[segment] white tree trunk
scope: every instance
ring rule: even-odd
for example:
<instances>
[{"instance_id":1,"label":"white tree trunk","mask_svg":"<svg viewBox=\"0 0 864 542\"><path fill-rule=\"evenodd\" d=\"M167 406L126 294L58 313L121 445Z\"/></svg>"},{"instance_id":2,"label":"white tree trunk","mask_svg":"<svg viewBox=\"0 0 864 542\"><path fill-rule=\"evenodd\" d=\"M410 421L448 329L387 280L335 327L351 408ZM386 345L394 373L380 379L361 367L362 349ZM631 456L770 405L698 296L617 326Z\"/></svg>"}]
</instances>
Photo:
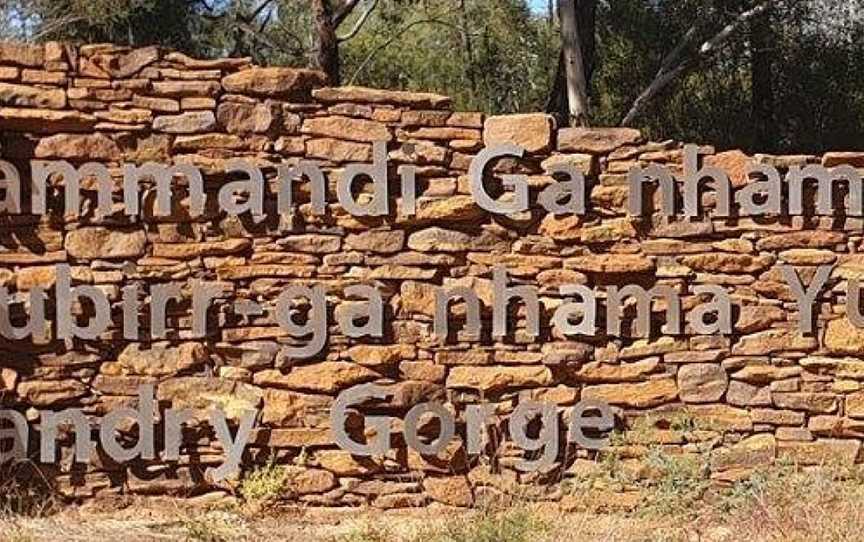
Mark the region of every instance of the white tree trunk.
<instances>
[{"instance_id":1,"label":"white tree trunk","mask_svg":"<svg viewBox=\"0 0 864 542\"><path fill-rule=\"evenodd\" d=\"M589 110L587 86L587 80L577 19L575 0L558 0L558 15L561 22L562 44L563 48L570 124L574 126L586 126L588 122Z\"/></svg>"}]
</instances>

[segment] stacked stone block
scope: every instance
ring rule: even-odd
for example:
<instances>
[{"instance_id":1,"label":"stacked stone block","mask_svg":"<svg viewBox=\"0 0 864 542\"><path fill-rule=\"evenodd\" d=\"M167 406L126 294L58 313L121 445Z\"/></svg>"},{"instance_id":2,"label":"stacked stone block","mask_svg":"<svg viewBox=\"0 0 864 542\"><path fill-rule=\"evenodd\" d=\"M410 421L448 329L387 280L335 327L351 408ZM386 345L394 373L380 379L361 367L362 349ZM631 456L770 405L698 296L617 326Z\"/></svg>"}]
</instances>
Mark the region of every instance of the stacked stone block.
<instances>
[{"instance_id":1,"label":"stacked stone block","mask_svg":"<svg viewBox=\"0 0 864 542\"><path fill-rule=\"evenodd\" d=\"M616 452L636 463L654 446L672 453L710 453L713 478L726 482L777 460L858 462L864 430L864 333L844 317L846 280L862 276L864 220L813 216L771 221L705 218L696 220L627 217L627 171L656 162L681 172L682 144L673 141L647 142L636 129L559 128L544 113L500 116L454 111L444 95L351 87L325 88L322 74L307 70L255 67L246 59L199 60L155 47L134 50L110 45L0 44L0 153L26 173L31 159L108 163L120 189L122 163L190 163L204 171L210 193L225 181L224 164L233 157L251 160L273 180L277 165L314 159L329 177L327 215L311 213L308 188L300 183L296 213L257 220L210 211L193 219L180 202L169 216L94 216L95 197L87 199L81 217L20 215L0 217L0 282L18 295L55 284L57 263L70 264L75 283L97 285L116 302L124 285L179 283L186 293L195 280L219 281L230 292L205 340L191 338L187 298L169 311L169 335L165 341L127 341L116 328L98 340L67 343L50 338L0 344L0 405L34 415L37 410L82 407L94 417L135 402L139 385L153 384L161 407L261 411L245 464L248 469L274 458L288 465L290 498L308 505L402 507L438 502L459 506L525 482L537 487L574 474L593 454L571 449L554 473L521 474L512 466L523 454L506 443L485 459L467 457L459 440L438 457L424 457L406 447L397 430L393 448L384 457L358 458L335 446L328 416L339 391L370 381L386 386L393 396L361 410L401 418L414 404L439 400L459 414L469 403L490 402L504 415L524 400L554 402L564 412L581 399L600 399L615 406L624 435L639 420L651 420L637 438L614 440ZM735 335L636 338L559 336L548 325L551 311L563 301L557 287L574 283L590 286L668 284L682 294L685 308L699 301L689 291L700 283L727 287L736 305ZM385 297L385 338L349 340L333 325L324 351L309 360L288 359L281 349L291 341L269 313L251 314L239 309L245 299L270 308L286 284L326 285L331 314L350 304L343 291L353 284L375 285ZM84 498L115 493L192 494L210 489L202 472L223 457L206 423L188 430L181 460L118 465L102 459L73 467L68 460L42 467L63 493ZM514 142L527 149L525 159L499 161L490 191L506 172L528 173L533 194L557 180L543 173L545 165L571 163L591 179L591 210L583 217L547 214L538 206L509 216L494 216L477 207L466 176L472 159L485 145ZM546 311L541 339L525 334L523 314L515 310L513 332L503 341L492 339L486 310L482 337L438 342L432 334L436 286L468 286L489 306L492 266L504 264L513 282L537 286ZM391 166L416 165L419 190L416 216L351 217L334 202L333 181L347 163L370 162L375 141L386 141ZM796 331L797 308L779 269L781 263L792 265L808 281L819 264L838 264L820 305L818 334L806 337ZM717 153L705 146L706 162L728 170L736 187L747 182L744 170L750 160L780 168L808 164L864 166L864 153L828 153L823 156L747 156L737 151ZM561 495L548 487L536 493L550 499Z\"/></svg>"}]
</instances>

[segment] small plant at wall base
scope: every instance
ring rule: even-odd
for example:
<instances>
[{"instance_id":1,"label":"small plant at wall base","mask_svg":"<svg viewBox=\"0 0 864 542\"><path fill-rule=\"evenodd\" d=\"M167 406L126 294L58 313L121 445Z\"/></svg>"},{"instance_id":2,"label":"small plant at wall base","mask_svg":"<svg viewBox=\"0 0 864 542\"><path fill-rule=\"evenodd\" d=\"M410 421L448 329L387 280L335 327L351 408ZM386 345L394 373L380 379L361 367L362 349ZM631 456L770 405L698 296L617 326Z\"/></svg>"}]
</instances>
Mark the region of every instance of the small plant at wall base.
<instances>
[{"instance_id":1,"label":"small plant at wall base","mask_svg":"<svg viewBox=\"0 0 864 542\"><path fill-rule=\"evenodd\" d=\"M276 464L272 457L267 464L253 469L244 478L240 486L240 494L245 501L258 506L271 504L283 497L287 478L287 473L284 467Z\"/></svg>"}]
</instances>

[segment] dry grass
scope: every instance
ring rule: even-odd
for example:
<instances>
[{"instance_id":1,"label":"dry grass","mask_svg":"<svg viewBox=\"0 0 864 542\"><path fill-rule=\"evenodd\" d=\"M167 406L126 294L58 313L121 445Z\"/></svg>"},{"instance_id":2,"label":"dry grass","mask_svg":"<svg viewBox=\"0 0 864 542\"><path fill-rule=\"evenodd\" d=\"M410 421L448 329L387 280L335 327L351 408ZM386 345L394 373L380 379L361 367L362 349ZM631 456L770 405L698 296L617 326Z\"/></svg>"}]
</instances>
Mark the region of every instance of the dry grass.
<instances>
[{"instance_id":1,"label":"dry grass","mask_svg":"<svg viewBox=\"0 0 864 542\"><path fill-rule=\"evenodd\" d=\"M457 511L443 507L404 511L284 509L273 513L250 512L243 505L194 508L183 502L132 501L126 506L111 511L95 505L85 509L67 509L57 514L31 513L23 516L7 512L0 520L0 542L39 542L51 540L92 541L121 537L126 542L164 541L213 542L270 540L340 542L531 542L585 541L676 542L704 541L725 542L744 540L751 542L810 541L849 542L859 540L864 529L864 470L830 465L803 469L786 464L763 470L729 488L712 487L699 457L653 455L649 462L655 474L641 488L639 506L629 512L608 513L587 507L564 513L556 503L526 503L488 505L473 511ZM571 499L592 492L590 484L574 487ZM271 477L262 475L263 488L270 489ZM32 512L49 510L36 505L26 509Z\"/></svg>"}]
</instances>

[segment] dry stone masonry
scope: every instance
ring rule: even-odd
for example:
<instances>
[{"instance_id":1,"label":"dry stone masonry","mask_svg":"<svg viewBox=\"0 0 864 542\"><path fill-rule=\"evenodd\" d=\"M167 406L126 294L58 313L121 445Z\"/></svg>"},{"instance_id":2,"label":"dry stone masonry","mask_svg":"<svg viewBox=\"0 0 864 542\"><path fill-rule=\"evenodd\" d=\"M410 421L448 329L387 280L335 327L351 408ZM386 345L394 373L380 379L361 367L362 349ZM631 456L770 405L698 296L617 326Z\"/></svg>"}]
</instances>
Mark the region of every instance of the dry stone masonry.
<instances>
[{"instance_id":1,"label":"dry stone masonry","mask_svg":"<svg viewBox=\"0 0 864 542\"><path fill-rule=\"evenodd\" d=\"M710 454L713 478L724 483L777 460L858 462L864 430L864 333L844 317L847 279L864 277L864 221L858 218L809 216L773 220L628 218L627 171L635 165L661 164L680 173L684 146L674 141L648 142L634 129L558 128L544 113L497 116L452 111L446 96L355 87L325 88L320 72L255 66L245 59L199 60L155 47L134 50L108 45L31 45L0 43L0 157L28 173L30 160L98 161L109 165L119 194L123 163L193 163L206 174L208 192L219 189L226 160L250 159L272 179L277 165L317 160L331 181L347 163L372 161L374 141L386 141L391 167L416 164L419 193L414 217L355 218L339 207L330 189L326 216L310 212L308 184L298 183L298 212L257 221L213 212L193 219L180 203L166 216L94 216L95 192L88 193L80 218L55 214L0 217L0 282L21 297L35 287L55 284L57 263L69 264L75 284L95 285L117 302L123 287L178 283L184 300L170 306L167 341L128 341L114 328L97 340L66 342L51 339L0 343L0 406L26 412L34 423L36 410L82 407L94 417L135 403L139 385L153 384L161 408L223 409L230 416L252 408L261 411L244 463L247 470L274 458L289 466L291 498L310 505L400 507L439 502L460 507L524 481L545 499L561 496L547 483L578 474L593 456L584 450L567 450L555 472L520 474L513 467L523 453L505 444L487 458L467 457L459 440L437 457L423 457L407 447L399 434L400 421L413 405L435 399L460 415L470 403L490 402L503 416L524 400L553 402L564 412L582 399L605 400L616 408L621 437L612 440L624 463L636 465L653 446L672 453ZM723 285L735 302L734 336L656 335L649 339L557 336L549 325L549 314L563 301L558 286L576 283L598 288L610 285L669 285L681 294L685 309L701 301L690 292L697 285ZM115 464L98 455L88 465L43 465L43 469L64 494L82 498L117 493L193 495L210 489L202 473L223 456L209 425L200 422L186 431L180 460ZM290 284L325 285L332 313L351 307L345 288L362 283L381 290L386 307L384 340L348 339L333 325L323 352L306 361L286 358L282 347L290 341L269 314L243 310L243 299L267 306ZM467 175L472 157L486 145L513 142L527 149L525 159L498 161L496 173L528 173L533 194L556 180L542 173L551 163L570 163L591 179L590 211L583 217L547 214L536 204L527 212L498 217L482 211L471 196ZM489 309L493 265L504 264L513 283L538 286L544 309L542 338L536 341L524 332L524 313L514 314L515 326L505 340L492 339L486 310L480 339L435 340L432 327L436 286L463 286L474 290ZM371 381L386 386L391 398L362 406L363 413L392 416L396 432L392 449L383 457L357 458L334 445L328 414L339 391ZM864 153L829 153L823 156L752 156L703 148L705 162L728 171L736 188L747 183L746 168L751 161L785 169L807 164L864 166ZM792 264L807 282L820 264L837 264L817 310L820 331L811 337L797 332L797 307L778 265ZM187 291L198 280L217 281L230 292L205 340L191 339ZM72 441L66 437L62 453L69 459ZM706 209L717 203L707 194Z\"/></svg>"}]
</instances>

